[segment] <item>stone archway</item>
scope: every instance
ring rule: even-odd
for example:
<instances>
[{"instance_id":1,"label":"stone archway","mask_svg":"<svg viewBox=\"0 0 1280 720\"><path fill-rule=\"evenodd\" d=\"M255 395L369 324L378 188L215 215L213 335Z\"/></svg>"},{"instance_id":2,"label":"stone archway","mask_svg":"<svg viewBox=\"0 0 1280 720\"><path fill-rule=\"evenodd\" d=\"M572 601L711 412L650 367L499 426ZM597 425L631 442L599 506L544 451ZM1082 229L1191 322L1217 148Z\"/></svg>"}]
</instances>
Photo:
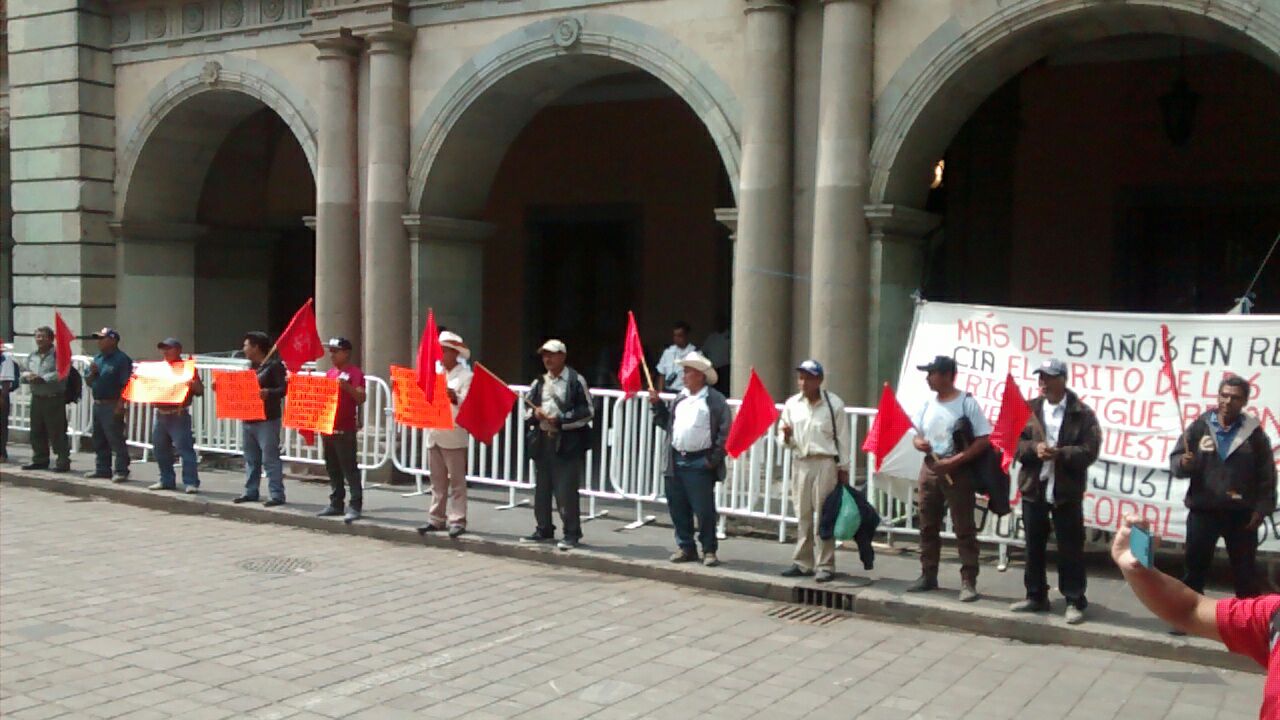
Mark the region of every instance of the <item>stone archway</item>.
<instances>
[{"instance_id":1,"label":"stone archway","mask_svg":"<svg viewBox=\"0 0 1280 720\"><path fill-rule=\"evenodd\" d=\"M1002 0L978 0L961 16L955 16L919 45L876 98L871 166L870 203L921 206L931 168L961 125L986 98L1004 82L1031 63L1059 49L1097 39L1135 33L1182 36L1216 43L1242 52L1280 72L1280 9L1250 0L1125 0L1091 3L1021 0L1012 5Z\"/></svg>"},{"instance_id":2,"label":"stone archway","mask_svg":"<svg viewBox=\"0 0 1280 720\"><path fill-rule=\"evenodd\" d=\"M279 330L276 315L310 295L315 263L305 261L315 244L302 218L314 214L316 154L315 114L301 94L270 68L249 60L228 56L191 62L164 79L149 96L141 111L119 129L115 209L117 317L121 332L135 339L177 335L195 352L232 350L240 333L248 329Z\"/></svg>"},{"instance_id":3,"label":"stone archway","mask_svg":"<svg viewBox=\"0 0 1280 720\"><path fill-rule=\"evenodd\" d=\"M1128 35L1167 35L1211 42L1243 53L1280 72L1280 12L1272 5L1246 0L1115 0L1111 2L1073 2L1053 0L973 0L915 48L876 97L873 122L874 139L870 155L869 204L866 215L870 227L872 264L869 280L872 294L871 342L869 348L870 386L896 374L913 315L911 293L920 286L925 253L923 240L939 226L941 218L923 212L933 168L967 119L1003 84L1036 61L1068 48L1097 40Z\"/></svg>"},{"instance_id":4,"label":"stone archway","mask_svg":"<svg viewBox=\"0 0 1280 720\"><path fill-rule=\"evenodd\" d=\"M504 161L523 133L559 100L575 90L641 74L676 104L707 141L710 156L724 172L728 189L719 204L733 206L740 163L740 108L727 85L702 58L662 31L630 19L600 13L579 13L533 23L499 38L472 57L445 83L415 123L411 141L413 152L409 180L409 218L415 269L415 310L420 316L428 305L447 314L436 316L477 343L483 342L484 238L491 233L510 243L502 225L485 216L487 202ZM616 228L641 221L617 208L626 217L600 222L602 227L617 220ZM706 225L713 228L714 202L705 207ZM707 319L700 330L706 333L713 321ZM578 214L574 222L587 222L587 215ZM455 270L467 267L464 278ZM510 332L496 335L510 340Z\"/></svg>"},{"instance_id":5,"label":"stone archway","mask_svg":"<svg viewBox=\"0 0 1280 720\"><path fill-rule=\"evenodd\" d=\"M625 65L645 71L662 81L689 105L711 134L728 174L736 186L740 161L740 106L727 85L703 59L660 30L627 18L597 13L585 13L534 23L501 37L471 58L442 88L412 128L409 211L426 216L468 217L478 207L508 144L533 115L562 92ZM572 57L573 63L547 62Z\"/></svg>"}]
</instances>

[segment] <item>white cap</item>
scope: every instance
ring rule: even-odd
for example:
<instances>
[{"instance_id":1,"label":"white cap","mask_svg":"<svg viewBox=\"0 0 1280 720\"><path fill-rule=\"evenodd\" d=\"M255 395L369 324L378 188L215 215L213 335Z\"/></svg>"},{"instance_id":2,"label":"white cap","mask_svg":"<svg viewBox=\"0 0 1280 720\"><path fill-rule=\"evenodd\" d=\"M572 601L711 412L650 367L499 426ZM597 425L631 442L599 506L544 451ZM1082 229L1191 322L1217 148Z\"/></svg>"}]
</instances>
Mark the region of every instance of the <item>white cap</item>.
<instances>
[{"instance_id":1,"label":"white cap","mask_svg":"<svg viewBox=\"0 0 1280 720\"><path fill-rule=\"evenodd\" d=\"M539 349L539 353L567 353L567 347L561 340L555 339L548 339Z\"/></svg>"}]
</instances>

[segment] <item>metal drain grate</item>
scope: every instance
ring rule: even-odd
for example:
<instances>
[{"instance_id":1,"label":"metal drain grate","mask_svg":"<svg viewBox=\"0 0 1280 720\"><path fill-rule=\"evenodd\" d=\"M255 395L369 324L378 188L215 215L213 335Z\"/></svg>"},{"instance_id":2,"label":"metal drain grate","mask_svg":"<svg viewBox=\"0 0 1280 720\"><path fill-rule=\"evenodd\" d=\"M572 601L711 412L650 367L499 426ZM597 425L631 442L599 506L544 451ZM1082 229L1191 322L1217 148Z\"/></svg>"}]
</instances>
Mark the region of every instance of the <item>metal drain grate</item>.
<instances>
[{"instance_id":1,"label":"metal drain grate","mask_svg":"<svg viewBox=\"0 0 1280 720\"><path fill-rule=\"evenodd\" d=\"M798 586L792 588L792 602L797 604L850 612L853 612L855 595L848 592L811 587Z\"/></svg>"},{"instance_id":2,"label":"metal drain grate","mask_svg":"<svg viewBox=\"0 0 1280 720\"><path fill-rule=\"evenodd\" d=\"M247 571L268 574L287 575L301 573L311 570L315 566L313 562L302 558L282 557L264 557L244 560L238 563L238 567Z\"/></svg>"},{"instance_id":3,"label":"metal drain grate","mask_svg":"<svg viewBox=\"0 0 1280 720\"><path fill-rule=\"evenodd\" d=\"M841 612L818 608L787 604L774 607L766 613L767 616L790 622L821 626L829 625L842 620L847 616Z\"/></svg>"}]
</instances>

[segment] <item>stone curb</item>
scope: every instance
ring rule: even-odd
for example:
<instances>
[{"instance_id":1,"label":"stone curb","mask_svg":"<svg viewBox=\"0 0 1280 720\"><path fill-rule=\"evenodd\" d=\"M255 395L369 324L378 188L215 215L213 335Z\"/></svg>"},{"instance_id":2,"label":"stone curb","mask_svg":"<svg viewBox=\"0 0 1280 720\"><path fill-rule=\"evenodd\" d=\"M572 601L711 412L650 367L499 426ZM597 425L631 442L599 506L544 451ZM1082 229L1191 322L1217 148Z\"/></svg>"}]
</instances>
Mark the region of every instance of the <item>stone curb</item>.
<instances>
[{"instance_id":1,"label":"stone curb","mask_svg":"<svg viewBox=\"0 0 1280 720\"><path fill-rule=\"evenodd\" d=\"M38 475L7 471L0 478L1 483L80 497L95 497L143 508L179 514L200 515L261 524L273 524L331 533L356 535L385 541L463 551L659 581L779 602L792 602L796 587L851 595L853 616L900 624L925 625L1036 644L1050 644L1103 650L1262 674L1258 665L1204 641L1160 636L1113 626L1090 625L1062 626L1044 617L1018 616L981 607L956 607L900 596L874 587L822 586L811 583L796 584L763 578L756 574L723 569L710 572L700 566L694 571L664 563L621 558L587 548L566 552L467 535L453 541L443 536L419 536L415 528L366 519L351 525L302 513L210 501L201 496L148 493L135 487L95 484L48 474Z\"/></svg>"}]
</instances>

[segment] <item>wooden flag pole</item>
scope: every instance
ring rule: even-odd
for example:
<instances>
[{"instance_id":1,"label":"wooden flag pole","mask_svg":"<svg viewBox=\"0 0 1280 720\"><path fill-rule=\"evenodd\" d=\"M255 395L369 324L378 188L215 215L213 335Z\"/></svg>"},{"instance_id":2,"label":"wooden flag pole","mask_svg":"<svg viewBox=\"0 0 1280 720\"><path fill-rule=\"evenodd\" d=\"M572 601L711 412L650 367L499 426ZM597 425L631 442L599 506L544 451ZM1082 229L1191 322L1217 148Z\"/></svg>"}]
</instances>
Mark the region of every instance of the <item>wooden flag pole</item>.
<instances>
[{"instance_id":1,"label":"wooden flag pole","mask_svg":"<svg viewBox=\"0 0 1280 720\"><path fill-rule=\"evenodd\" d=\"M647 384L651 393L655 390L651 375L650 370L645 359L641 357L641 366L643 369Z\"/></svg>"}]
</instances>

